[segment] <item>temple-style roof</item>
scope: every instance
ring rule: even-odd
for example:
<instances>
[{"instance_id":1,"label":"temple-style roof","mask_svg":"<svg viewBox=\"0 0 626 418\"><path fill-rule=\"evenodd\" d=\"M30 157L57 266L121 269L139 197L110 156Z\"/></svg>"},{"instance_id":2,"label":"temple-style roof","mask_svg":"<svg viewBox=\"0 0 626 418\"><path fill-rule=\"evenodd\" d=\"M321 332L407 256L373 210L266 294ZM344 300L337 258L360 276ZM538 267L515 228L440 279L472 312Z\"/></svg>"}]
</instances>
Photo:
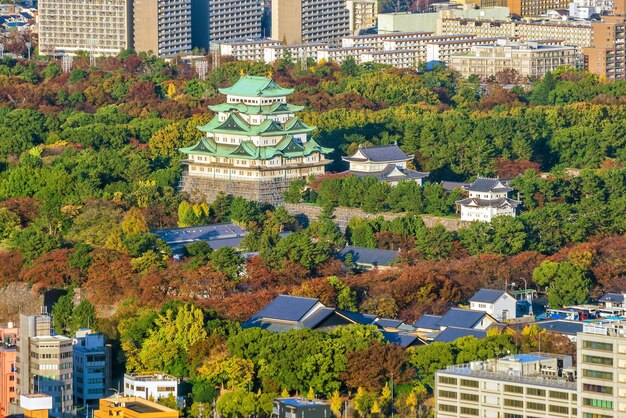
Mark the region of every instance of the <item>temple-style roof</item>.
<instances>
[{"instance_id":1,"label":"temple-style roof","mask_svg":"<svg viewBox=\"0 0 626 418\"><path fill-rule=\"evenodd\" d=\"M204 126L199 126L198 129L204 132L219 133L225 133L238 135L255 136L274 136L286 134L292 134L307 133L315 130L315 127L310 127L304 123L296 116L281 124L270 119L266 119L260 125L251 125L236 113L230 113L225 121L220 121L218 116L216 116Z\"/></svg>"},{"instance_id":2,"label":"temple-style roof","mask_svg":"<svg viewBox=\"0 0 626 418\"><path fill-rule=\"evenodd\" d=\"M316 152L323 154L327 154L332 153L333 149L320 146L315 140L311 139L304 143L299 143L290 135L286 135L279 143L274 146L266 146L258 147L251 141L243 141L238 145L232 145L217 143L212 138L202 138L199 142L192 146L180 149L181 152L188 154L196 154L230 158L257 159L270 159L276 156L282 156L286 158L293 158L304 157Z\"/></svg>"},{"instance_id":3,"label":"temple-style roof","mask_svg":"<svg viewBox=\"0 0 626 418\"><path fill-rule=\"evenodd\" d=\"M241 76L240 78L233 86L219 89L220 92L227 95L245 97L257 97L261 96L266 97L279 97L291 94L294 90L281 87L270 78L259 76Z\"/></svg>"},{"instance_id":4,"label":"temple-style roof","mask_svg":"<svg viewBox=\"0 0 626 418\"><path fill-rule=\"evenodd\" d=\"M379 181L394 182L406 180L415 180L429 177L429 172L420 172L413 170L400 168L393 164L388 164L382 171L370 172L366 172L349 170L344 172L345 174L358 176L359 177L365 177L369 176L376 177Z\"/></svg>"},{"instance_id":5,"label":"temple-style roof","mask_svg":"<svg viewBox=\"0 0 626 418\"><path fill-rule=\"evenodd\" d=\"M269 105L254 106L242 103L223 103L216 105L208 106L211 111L218 112L230 112L234 111L250 115L267 115L285 113L292 113L300 111L304 109L304 106L293 105L280 102L275 102Z\"/></svg>"},{"instance_id":6,"label":"temple-style roof","mask_svg":"<svg viewBox=\"0 0 626 418\"><path fill-rule=\"evenodd\" d=\"M514 208L520 205L523 202L508 198L488 199L481 199L473 197L463 199L455 202L456 204L464 206L483 207L492 207L497 208L509 206Z\"/></svg>"},{"instance_id":7,"label":"temple-style roof","mask_svg":"<svg viewBox=\"0 0 626 418\"><path fill-rule=\"evenodd\" d=\"M389 162L387 163L408 161L412 159L412 157L404 153L396 144L392 145L387 145L364 148L360 148L351 156L341 158L345 161L352 162L369 162L376 163Z\"/></svg>"},{"instance_id":8,"label":"temple-style roof","mask_svg":"<svg viewBox=\"0 0 626 418\"><path fill-rule=\"evenodd\" d=\"M509 192L513 190L512 188L508 187L506 181L494 178L486 178L478 177L474 182L469 185L464 187L465 191L484 192Z\"/></svg>"}]
</instances>

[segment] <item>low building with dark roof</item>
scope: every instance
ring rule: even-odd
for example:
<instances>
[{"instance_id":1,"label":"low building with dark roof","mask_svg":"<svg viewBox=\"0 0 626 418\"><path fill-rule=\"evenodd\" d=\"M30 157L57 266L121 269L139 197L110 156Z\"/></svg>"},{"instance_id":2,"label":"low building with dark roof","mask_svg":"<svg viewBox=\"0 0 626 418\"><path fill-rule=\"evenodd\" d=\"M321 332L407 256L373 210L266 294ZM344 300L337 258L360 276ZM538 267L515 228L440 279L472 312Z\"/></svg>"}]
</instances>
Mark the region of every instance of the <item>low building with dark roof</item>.
<instances>
[{"instance_id":1,"label":"low building with dark roof","mask_svg":"<svg viewBox=\"0 0 626 418\"><path fill-rule=\"evenodd\" d=\"M622 293L609 293L604 294L598 301L598 302L603 304L605 308L624 308L626 307L625 303L626 295Z\"/></svg>"},{"instance_id":2,"label":"low building with dark roof","mask_svg":"<svg viewBox=\"0 0 626 418\"><path fill-rule=\"evenodd\" d=\"M481 339L486 337L486 331L474 329L467 328L453 327L448 327L441 332L432 340L435 342L453 342L463 337L472 336L476 338Z\"/></svg>"},{"instance_id":3,"label":"low building with dark roof","mask_svg":"<svg viewBox=\"0 0 626 418\"><path fill-rule=\"evenodd\" d=\"M315 399L307 399L296 397L289 398L276 398L274 401L274 406L272 412L272 418L329 418L333 417L329 403Z\"/></svg>"},{"instance_id":4,"label":"low building with dark roof","mask_svg":"<svg viewBox=\"0 0 626 418\"><path fill-rule=\"evenodd\" d=\"M516 317L517 309L517 302L515 298L504 291L491 289L481 289L470 298L470 309L477 311L482 311L487 313L499 321L502 321Z\"/></svg>"},{"instance_id":5,"label":"low building with dark roof","mask_svg":"<svg viewBox=\"0 0 626 418\"><path fill-rule=\"evenodd\" d=\"M347 246L337 255L339 259L344 262L349 261L359 266L367 269L376 268L383 268L390 267L399 256L399 251L375 249L363 247Z\"/></svg>"},{"instance_id":6,"label":"low building with dark roof","mask_svg":"<svg viewBox=\"0 0 626 418\"><path fill-rule=\"evenodd\" d=\"M396 144L372 147L360 148L352 155L341 159L350 164L350 169L343 174L353 175L361 177L370 176L374 177L381 181L387 182L394 186L401 181L408 180L415 181L421 186L430 173L412 170L407 168L407 163L414 158L404 153Z\"/></svg>"},{"instance_id":7,"label":"low building with dark roof","mask_svg":"<svg viewBox=\"0 0 626 418\"><path fill-rule=\"evenodd\" d=\"M455 202L460 208L461 216L461 220L466 221L473 221L490 222L495 216L517 216L521 205L521 201L510 199L507 194L513 190L508 186L508 182L499 179L478 177L474 182L467 186L463 187L464 191L468 192L469 197Z\"/></svg>"}]
</instances>

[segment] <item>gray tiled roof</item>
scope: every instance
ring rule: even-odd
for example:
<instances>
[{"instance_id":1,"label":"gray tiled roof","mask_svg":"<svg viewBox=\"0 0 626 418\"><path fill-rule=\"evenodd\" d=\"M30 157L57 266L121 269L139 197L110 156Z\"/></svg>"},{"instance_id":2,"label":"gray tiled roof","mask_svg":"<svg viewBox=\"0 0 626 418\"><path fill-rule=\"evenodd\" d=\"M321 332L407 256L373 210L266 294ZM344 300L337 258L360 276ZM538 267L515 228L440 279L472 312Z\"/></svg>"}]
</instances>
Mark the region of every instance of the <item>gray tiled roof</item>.
<instances>
[{"instance_id":1,"label":"gray tiled roof","mask_svg":"<svg viewBox=\"0 0 626 418\"><path fill-rule=\"evenodd\" d=\"M419 318L418 320L414 322L413 326L417 328L427 329L438 330L440 329L439 322L443 316L431 315L426 314Z\"/></svg>"},{"instance_id":2,"label":"gray tiled roof","mask_svg":"<svg viewBox=\"0 0 626 418\"><path fill-rule=\"evenodd\" d=\"M466 328L452 327L448 327L436 336L433 341L438 342L452 342L460 338L468 336L473 336L480 339L486 337L486 332L484 331Z\"/></svg>"},{"instance_id":3,"label":"gray tiled roof","mask_svg":"<svg viewBox=\"0 0 626 418\"><path fill-rule=\"evenodd\" d=\"M487 315L485 312L458 308L451 308L441 319L438 324L441 326L449 327L468 328L473 328L477 323L481 321L483 317Z\"/></svg>"},{"instance_id":4,"label":"gray tiled roof","mask_svg":"<svg viewBox=\"0 0 626 418\"><path fill-rule=\"evenodd\" d=\"M413 180L425 178L429 176L429 172L421 172L413 170L400 168L393 164L388 164L382 171L370 172L355 171L349 170L344 172L344 174L353 175L360 177L366 177L370 176L376 178L380 181L391 181ZM397 174L398 171L401 174Z\"/></svg>"},{"instance_id":5,"label":"gray tiled roof","mask_svg":"<svg viewBox=\"0 0 626 418\"><path fill-rule=\"evenodd\" d=\"M469 191L486 192L511 191L512 189L508 186L504 180L497 179L491 178L486 178L478 177L474 182L464 188Z\"/></svg>"},{"instance_id":6,"label":"gray tiled roof","mask_svg":"<svg viewBox=\"0 0 626 418\"><path fill-rule=\"evenodd\" d=\"M461 205L469 205L473 204L480 207L502 207L508 205L515 207L519 206L522 202L508 198L488 199L480 199L472 197L457 201L454 203Z\"/></svg>"},{"instance_id":7,"label":"gray tiled roof","mask_svg":"<svg viewBox=\"0 0 626 418\"><path fill-rule=\"evenodd\" d=\"M382 162L405 161L410 160L412 157L406 154L396 145L385 145L383 146L377 146L365 148L359 148L359 150L369 161L374 162ZM343 158L349 161L352 157ZM358 161L359 159L354 159Z\"/></svg>"},{"instance_id":8,"label":"gray tiled roof","mask_svg":"<svg viewBox=\"0 0 626 418\"><path fill-rule=\"evenodd\" d=\"M375 323L383 327L390 328L398 328L403 322L404 321L394 319L386 318L379 318Z\"/></svg>"},{"instance_id":9,"label":"gray tiled roof","mask_svg":"<svg viewBox=\"0 0 626 418\"><path fill-rule=\"evenodd\" d=\"M372 324L377 317L375 315L367 314L356 312L337 310L337 312L355 322L362 325L368 325Z\"/></svg>"},{"instance_id":10,"label":"gray tiled roof","mask_svg":"<svg viewBox=\"0 0 626 418\"><path fill-rule=\"evenodd\" d=\"M198 241L209 241L222 239L244 237L245 231L234 223L226 223L224 224L217 224L182 228L160 229L150 231L155 235L164 240L167 244L186 243Z\"/></svg>"},{"instance_id":11,"label":"gray tiled roof","mask_svg":"<svg viewBox=\"0 0 626 418\"><path fill-rule=\"evenodd\" d=\"M395 260L399 255L398 251L374 249L362 247L347 246L339 253L338 257L340 260L345 261L347 255L352 254L352 262L359 264L378 266L389 266L393 260Z\"/></svg>"},{"instance_id":12,"label":"gray tiled roof","mask_svg":"<svg viewBox=\"0 0 626 418\"><path fill-rule=\"evenodd\" d=\"M569 335L575 335L578 333L583 331L583 322L578 321L556 320L548 320L544 321L536 322L536 325L543 329L547 331L559 333Z\"/></svg>"},{"instance_id":13,"label":"gray tiled roof","mask_svg":"<svg viewBox=\"0 0 626 418\"><path fill-rule=\"evenodd\" d=\"M625 299L624 294L618 293L606 293L597 301L602 302L606 302L623 303Z\"/></svg>"},{"instance_id":14,"label":"gray tiled roof","mask_svg":"<svg viewBox=\"0 0 626 418\"><path fill-rule=\"evenodd\" d=\"M488 303L494 303L506 293L504 291L491 289L481 289L475 293L469 301L471 302Z\"/></svg>"},{"instance_id":15,"label":"gray tiled roof","mask_svg":"<svg viewBox=\"0 0 626 418\"><path fill-rule=\"evenodd\" d=\"M399 345L404 348L409 347L413 345L424 344L416 335L402 332L392 332L380 331L383 335L383 341Z\"/></svg>"},{"instance_id":16,"label":"gray tiled roof","mask_svg":"<svg viewBox=\"0 0 626 418\"><path fill-rule=\"evenodd\" d=\"M280 295L258 312L254 317L261 319L261 318L265 318L298 322L302 319L304 315L310 311L319 301L318 299L287 295Z\"/></svg>"}]
</instances>

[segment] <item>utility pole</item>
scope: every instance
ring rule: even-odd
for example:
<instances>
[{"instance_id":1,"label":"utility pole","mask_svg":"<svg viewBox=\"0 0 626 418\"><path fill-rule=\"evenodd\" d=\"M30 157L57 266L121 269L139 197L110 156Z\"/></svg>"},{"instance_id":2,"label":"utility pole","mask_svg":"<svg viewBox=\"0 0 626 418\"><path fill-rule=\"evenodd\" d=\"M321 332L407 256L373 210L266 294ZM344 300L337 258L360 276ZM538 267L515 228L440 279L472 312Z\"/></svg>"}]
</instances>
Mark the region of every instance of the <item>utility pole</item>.
<instances>
[{"instance_id":1,"label":"utility pole","mask_svg":"<svg viewBox=\"0 0 626 418\"><path fill-rule=\"evenodd\" d=\"M393 373L391 373L391 417L393 418L394 416L394 386Z\"/></svg>"}]
</instances>

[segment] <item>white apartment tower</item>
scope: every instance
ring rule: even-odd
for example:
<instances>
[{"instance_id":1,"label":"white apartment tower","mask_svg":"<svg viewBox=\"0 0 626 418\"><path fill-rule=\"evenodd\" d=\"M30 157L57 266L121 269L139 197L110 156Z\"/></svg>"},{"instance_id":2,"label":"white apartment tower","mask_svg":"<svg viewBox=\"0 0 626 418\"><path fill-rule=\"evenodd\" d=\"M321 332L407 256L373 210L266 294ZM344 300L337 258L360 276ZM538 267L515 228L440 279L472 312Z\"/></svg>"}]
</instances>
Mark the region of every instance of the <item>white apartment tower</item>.
<instances>
[{"instance_id":1,"label":"white apartment tower","mask_svg":"<svg viewBox=\"0 0 626 418\"><path fill-rule=\"evenodd\" d=\"M40 53L44 55L56 55L81 51L86 51L99 56L106 55L116 55L121 51L131 47L130 12L130 0L39 0L38 18L39 22L39 45Z\"/></svg>"},{"instance_id":2,"label":"white apartment tower","mask_svg":"<svg viewBox=\"0 0 626 418\"><path fill-rule=\"evenodd\" d=\"M342 37L349 35L350 31L350 14L346 4L346 0L272 0L272 38L278 40L284 40L287 44L319 42L326 43L339 43Z\"/></svg>"}]
</instances>

